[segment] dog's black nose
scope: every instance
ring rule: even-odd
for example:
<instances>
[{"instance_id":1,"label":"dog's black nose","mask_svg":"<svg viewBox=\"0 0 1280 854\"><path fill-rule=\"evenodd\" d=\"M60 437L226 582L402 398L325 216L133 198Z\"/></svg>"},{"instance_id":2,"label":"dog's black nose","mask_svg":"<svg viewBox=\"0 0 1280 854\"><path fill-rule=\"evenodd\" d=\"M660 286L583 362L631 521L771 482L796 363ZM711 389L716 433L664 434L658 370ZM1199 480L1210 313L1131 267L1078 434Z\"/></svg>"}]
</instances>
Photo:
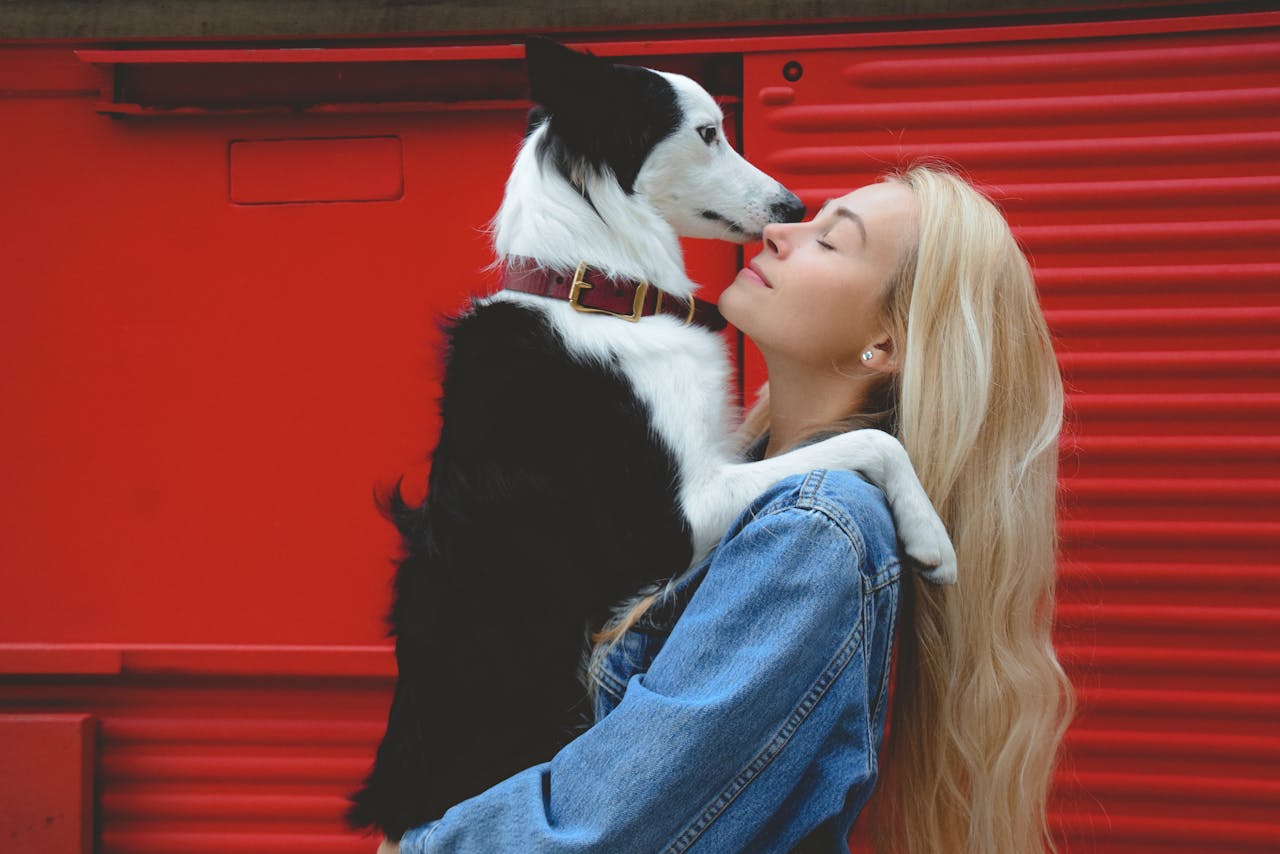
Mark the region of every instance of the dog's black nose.
<instances>
[{"instance_id":1,"label":"dog's black nose","mask_svg":"<svg viewBox=\"0 0 1280 854\"><path fill-rule=\"evenodd\" d=\"M770 211L773 222L781 222L792 223L801 221L804 217L806 212L805 206L795 194L788 192L786 198L771 205Z\"/></svg>"}]
</instances>

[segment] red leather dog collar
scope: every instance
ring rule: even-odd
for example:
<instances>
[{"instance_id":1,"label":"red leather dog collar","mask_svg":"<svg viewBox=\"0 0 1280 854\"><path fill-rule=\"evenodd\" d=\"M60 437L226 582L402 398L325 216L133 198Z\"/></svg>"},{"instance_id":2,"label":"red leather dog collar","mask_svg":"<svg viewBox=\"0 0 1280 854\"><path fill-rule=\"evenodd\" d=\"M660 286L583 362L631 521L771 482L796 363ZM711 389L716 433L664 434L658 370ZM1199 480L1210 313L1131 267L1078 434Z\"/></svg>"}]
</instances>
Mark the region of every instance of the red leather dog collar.
<instances>
[{"instance_id":1,"label":"red leather dog collar","mask_svg":"<svg viewBox=\"0 0 1280 854\"><path fill-rule=\"evenodd\" d=\"M726 322L714 304L695 298L689 301L673 297L641 281L611 278L591 268L584 261L574 272L553 270L537 266L507 266L503 273L501 285L505 289L568 301L575 310L585 313L603 314L635 322L644 317L665 314L717 332L725 328Z\"/></svg>"}]
</instances>

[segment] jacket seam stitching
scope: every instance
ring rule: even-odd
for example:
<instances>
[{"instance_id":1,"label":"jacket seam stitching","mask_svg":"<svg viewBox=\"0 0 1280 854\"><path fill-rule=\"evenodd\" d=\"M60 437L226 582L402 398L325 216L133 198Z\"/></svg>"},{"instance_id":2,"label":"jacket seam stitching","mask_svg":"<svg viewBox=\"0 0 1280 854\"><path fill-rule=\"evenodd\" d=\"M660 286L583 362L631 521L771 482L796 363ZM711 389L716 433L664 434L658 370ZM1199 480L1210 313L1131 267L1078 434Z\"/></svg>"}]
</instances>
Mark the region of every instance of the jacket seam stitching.
<instances>
[{"instance_id":1,"label":"jacket seam stitching","mask_svg":"<svg viewBox=\"0 0 1280 854\"><path fill-rule=\"evenodd\" d=\"M887 692L896 627L898 604L896 595L887 616L888 625L885 658L880 684L872 712L872 720L878 718Z\"/></svg>"},{"instance_id":2,"label":"jacket seam stitching","mask_svg":"<svg viewBox=\"0 0 1280 854\"><path fill-rule=\"evenodd\" d=\"M815 500L824 481L827 473L825 469L819 469L811 472L807 475L799 490L798 502L803 502Z\"/></svg>"},{"instance_id":3,"label":"jacket seam stitching","mask_svg":"<svg viewBox=\"0 0 1280 854\"><path fill-rule=\"evenodd\" d=\"M879 580L870 588L873 593L878 592L886 587L896 583L900 580L900 565L896 560L886 567L884 577Z\"/></svg>"},{"instance_id":4,"label":"jacket seam stitching","mask_svg":"<svg viewBox=\"0 0 1280 854\"><path fill-rule=\"evenodd\" d=\"M440 827L441 821L437 821L422 839L421 842L421 847L424 854L430 854L429 845L432 837Z\"/></svg>"},{"instance_id":5,"label":"jacket seam stitching","mask_svg":"<svg viewBox=\"0 0 1280 854\"><path fill-rule=\"evenodd\" d=\"M796 504L797 509L807 509L825 517L844 533L854 547L856 553L865 558L869 556L869 549L859 527L843 509L821 498L814 496L802 505ZM896 557L876 568L872 590L874 592L895 581L900 573L900 562Z\"/></svg>"},{"instance_id":6,"label":"jacket seam stitching","mask_svg":"<svg viewBox=\"0 0 1280 854\"><path fill-rule=\"evenodd\" d=\"M865 539L858 527L848 516L846 512L822 498L814 497L808 505L809 509L826 517L852 541L858 554L867 556L867 549Z\"/></svg>"},{"instance_id":7,"label":"jacket seam stitching","mask_svg":"<svg viewBox=\"0 0 1280 854\"><path fill-rule=\"evenodd\" d=\"M690 824L664 849L667 854L678 854L688 849L754 780L765 770L787 745L852 659L862 644L865 624L860 609L858 623L851 631L824 670L770 741L744 769L706 806L701 814Z\"/></svg>"},{"instance_id":8,"label":"jacket seam stitching","mask_svg":"<svg viewBox=\"0 0 1280 854\"><path fill-rule=\"evenodd\" d=\"M810 511L824 517L842 532L849 541L855 553L865 558L867 554L866 542L858 527L843 509L817 496L814 491L821 486L827 470L816 470L809 474L794 500L786 503L773 502L765 507L752 521L757 521L783 515L792 510ZM898 580L900 563L896 558L877 569L874 584L870 589L875 592ZM597 672L603 682L605 678L610 679L613 696L620 701L627 685L602 667ZM652 628L669 630L678 620L679 615L666 626L656 625Z\"/></svg>"},{"instance_id":9,"label":"jacket seam stitching","mask_svg":"<svg viewBox=\"0 0 1280 854\"><path fill-rule=\"evenodd\" d=\"M877 760L874 747L875 712L864 717L866 729L866 761L864 770L869 774L874 772ZM877 611L876 595L868 594L863 597L863 609L864 619L874 619ZM863 665L864 671L863 684L869 692L869 683L867 677L866 669L872 665L867 654L863 655Z\"/></svg>"}]
</instances>

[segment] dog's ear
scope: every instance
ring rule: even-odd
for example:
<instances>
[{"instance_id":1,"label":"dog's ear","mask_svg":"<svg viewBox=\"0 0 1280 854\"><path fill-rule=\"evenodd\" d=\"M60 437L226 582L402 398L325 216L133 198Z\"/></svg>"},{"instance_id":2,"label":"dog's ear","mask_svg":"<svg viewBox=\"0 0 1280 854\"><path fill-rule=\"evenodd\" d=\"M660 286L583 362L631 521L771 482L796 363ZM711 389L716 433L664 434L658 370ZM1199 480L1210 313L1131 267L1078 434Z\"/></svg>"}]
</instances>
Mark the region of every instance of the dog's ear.
<instances>
[{"instance_id":1,"label":"dog's ear","mask_svg":"<svg viewBox=\"0 0 1280 854\"><path fill-rule=\"evenodd\" d=\"M532 100L552 113L590 112L603 95L614 70L613 64L589 54L580 53L542 36L528 36L525 41L528 75Z\"/></svg>"},{"instance_id":2,"label":"dog's ear","mask_svg":"<svg viewBox=\"0 0 1280 854\"><path fill-rule=\"evenodd\" d=\"M572 185L578 186L586 169L609 168L625 191L631 193L641 166L653 145L679 127L680 114L670 83L649 69L610 62L591 55L577 52L539 36L525 40L532 99L539 108L530 114L530 131L536 121L549 119L553 132L543 139L543 151Z\"/></svg>"}]
</instances>

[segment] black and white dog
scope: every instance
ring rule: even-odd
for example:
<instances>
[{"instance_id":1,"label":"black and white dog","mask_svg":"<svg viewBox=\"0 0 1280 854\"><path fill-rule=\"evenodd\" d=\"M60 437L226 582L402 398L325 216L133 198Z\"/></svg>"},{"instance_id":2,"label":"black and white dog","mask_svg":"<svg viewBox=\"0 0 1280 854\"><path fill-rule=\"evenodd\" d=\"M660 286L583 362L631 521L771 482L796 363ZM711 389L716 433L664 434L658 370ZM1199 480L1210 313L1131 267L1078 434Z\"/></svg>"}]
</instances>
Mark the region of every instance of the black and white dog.
<instances>
[{"instance_id":1,"label":"black and white dog","mask_svg":"<svg viewBox=\"0 0 1280 854\"><path fill-rule=\"evenodd\" d=\"M886 490L904 550L940 582L955 578L952 548L900 445L877 430L847 433L762 462L736 463L732 457L728 361L720 336L697 322L702 312L682 263L679 235L745 242L758 238L768 221L800 219L804 210L794 195L743 160L723 139L722 113L711 96L688 77L611 63L538 39L526 47L534 109L495 221L495 250L506 269L503 291L477 302L450 323L441 412L443 423L423 508L408 507L393 494L392 510L406 542L389 618L400 671L386 733L364 788L352 796L351 823L377 827L392 839L523 768L545 761L574 734L589 707L578 672L587 626L600 627L614 605L652 582L679 575L714 546L735 517L769 485L790 474L826 466L858 470Z\"/></svg>"}]
</instances>

